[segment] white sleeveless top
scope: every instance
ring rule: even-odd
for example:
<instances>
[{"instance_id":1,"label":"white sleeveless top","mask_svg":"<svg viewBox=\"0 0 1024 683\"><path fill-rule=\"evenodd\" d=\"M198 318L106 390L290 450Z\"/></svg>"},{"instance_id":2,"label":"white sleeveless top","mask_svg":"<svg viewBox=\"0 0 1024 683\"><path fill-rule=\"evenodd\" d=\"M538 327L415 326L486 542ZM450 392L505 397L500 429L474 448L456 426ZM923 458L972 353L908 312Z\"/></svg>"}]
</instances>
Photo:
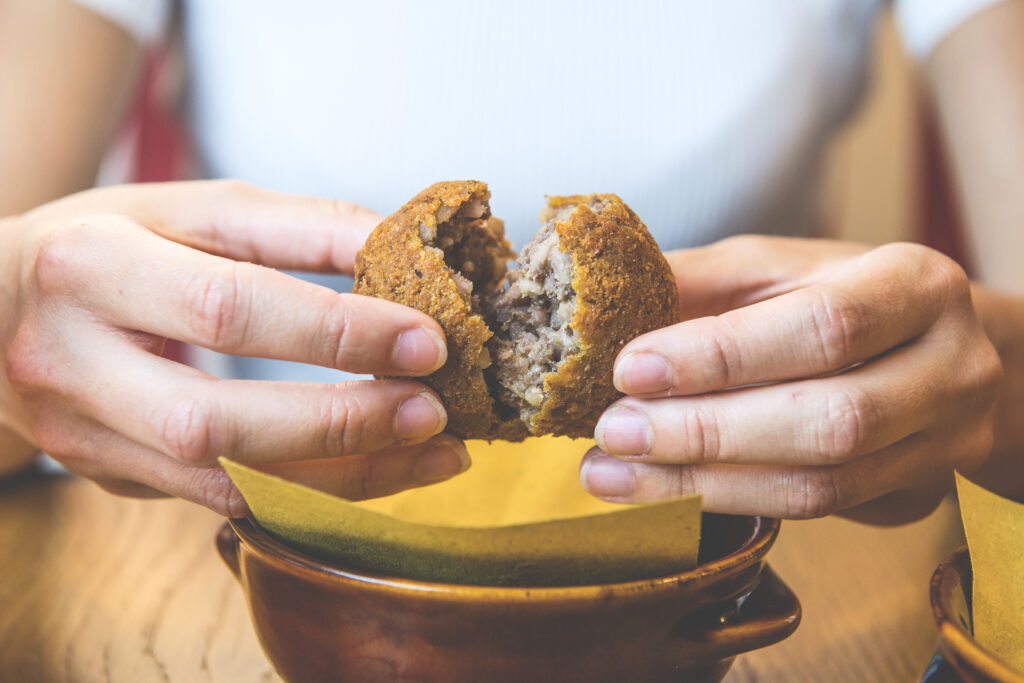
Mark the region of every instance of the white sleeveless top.
<instances>
[{"instance_id":1,"label":"white sleeveless top","mask_svg":"<svg viewBox=\"0 0 1024 683\"><path fill-rule=\"evenodd\" d=\"M869 69L874 27L883 0L760 0L672 1L518 0L514 2L383 0L364 2L245 0L184 0L181 27L188 68L188 115L201 161L210 177L236 177L274 189L348 199L387 214L434 180L475 178L490 183L493 213L503 218L517 248L533 235L544 194L616 192L639 214L664 250L700 244L740 232L813 235L818 217L819 186L825 143L861 99ZM960 21L994 0L904 0L896 5L905 41L912 53L922 58ZM165 24L170 0L78 0L116 20L141 39L153 38Z\"/></svg>"}]
</instances>

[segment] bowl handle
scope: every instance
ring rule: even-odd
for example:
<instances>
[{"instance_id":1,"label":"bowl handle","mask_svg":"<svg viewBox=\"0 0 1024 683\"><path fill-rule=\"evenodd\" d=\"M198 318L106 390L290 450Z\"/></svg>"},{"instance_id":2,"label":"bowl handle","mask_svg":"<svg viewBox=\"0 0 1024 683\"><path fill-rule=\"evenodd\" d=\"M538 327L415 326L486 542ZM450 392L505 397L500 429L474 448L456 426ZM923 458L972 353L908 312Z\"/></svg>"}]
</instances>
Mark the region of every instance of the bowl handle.
<instances>
[{"instance_id":1,"label":"bowl handle","mask_svg":"<svg viewBox=\"0 0 1024 683\"><path fill-rule=\"evenodd\" d=\"M229 523L225 522L218 531L215 541L218 552L224 562L239 581L240 579L240 566L238 552L239 541L237 536Z\"/></svg>"},{"instance_id":2,"label":"bowl handle","mask_svg":"<svg viewBox=\"0 0 1024 683\"><path fill-rule=\"evenodd\" d=\"M703 655L716 658L724 658L773 644L789 636L798 627L802 612L799 601L792 591L770 567L766 565L755 588L740 601L735 613L724 619L718 612L711 621L696 628L692 624L684 630L678 631L676 636L686 641L689 646L698 648Z\"/></svg>"}]
</instances>

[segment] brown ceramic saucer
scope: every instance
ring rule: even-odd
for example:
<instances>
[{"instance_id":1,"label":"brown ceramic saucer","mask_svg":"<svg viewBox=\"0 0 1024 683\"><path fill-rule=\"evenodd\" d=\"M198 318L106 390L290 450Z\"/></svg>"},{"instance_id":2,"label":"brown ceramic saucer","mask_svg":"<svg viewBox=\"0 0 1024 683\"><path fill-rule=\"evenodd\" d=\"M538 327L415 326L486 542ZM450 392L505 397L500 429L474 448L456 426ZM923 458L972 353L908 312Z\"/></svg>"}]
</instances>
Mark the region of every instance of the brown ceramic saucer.
<instances>
[{"instance_id":1,"label":"brown ceramic saucer","mask_svg":"<svg viewBox=\"0 0 1024 683\"><path fill-rule=\"evenodd\" d=\"M277 672L287 681L529 681L720 681L738 653L770 645L794 632L802 612L794 594L763 561L781 526L775 519L704 514L699 567L680 574L626 583L541 588L473 586L432 583L346 571L299 553L273 538L249 519L230 520L217 535L218 551L241 582L260 643Z\"/></svg>"},{"instance_id":2,"label":"brown ceramic saucer","mask_svg":"<svg viewBox=\"0 0 1024 683\"><path fill-rule=\"evenodd\" d=\"M969 683L993 682L1006 683L1024 683L1024 676L1010 668L982 646L973 638L971 622L971 598L972 572L968 550L965 546L948 557L938 566L932 577L930 591L931 606L939 631L939 652L942 660L932 663L922 680L931 682L959 680Z\"/></svg>"}]
</instances>

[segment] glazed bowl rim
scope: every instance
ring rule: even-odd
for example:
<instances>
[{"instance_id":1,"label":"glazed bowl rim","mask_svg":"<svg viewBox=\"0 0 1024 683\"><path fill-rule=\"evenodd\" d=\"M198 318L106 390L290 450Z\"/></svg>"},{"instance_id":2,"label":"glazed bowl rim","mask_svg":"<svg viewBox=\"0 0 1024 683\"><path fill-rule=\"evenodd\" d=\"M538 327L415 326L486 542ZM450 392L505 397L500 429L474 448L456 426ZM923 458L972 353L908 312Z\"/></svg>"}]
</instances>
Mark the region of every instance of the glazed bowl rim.
<instances>
[{"instance_id":1,"label":"glazed bowl rim","mask_svg":"<svg viewBox=\"0 0 1024 683\"><path fill-rule=\"evenodd\" d=\"M942 596L942 587L946 576L951 573L955 573L963 584L965 578L963 568L971 569L968 547L963 546L946 557L937 567L933 574L930 589L930 600L934 617L939 631L942 648L947 648L961 659L966 660L975 670L982 672L993 680L1014 683L1024 683L1024 676L1005 664L993 653L978 642L953 616Z\"/></svg>"},{"instance_id":2,"label":"glazed bowl rim","mask_svg":"<svg viewBox=\"0 0 1024 683\"><path fill-rule=\"evenodd\" d=\"M776 539L781 524L779 519L753 516L754 524L751 532L735 550L689 570L659 577L615 583L556 586L498 586L431 582L340 568L304 554L273 537L250 517L227 520L238 542L245 544L258 556L286 571L310 576L337 583L358 584L366 588L443 596L448 599L461 599L506 601L525 597L531 600L589 601L598 598L607 599L613 596L640 595L654 595L688 585L700 586L733 574L762 560Z\"/></svg>"}]
</instances>

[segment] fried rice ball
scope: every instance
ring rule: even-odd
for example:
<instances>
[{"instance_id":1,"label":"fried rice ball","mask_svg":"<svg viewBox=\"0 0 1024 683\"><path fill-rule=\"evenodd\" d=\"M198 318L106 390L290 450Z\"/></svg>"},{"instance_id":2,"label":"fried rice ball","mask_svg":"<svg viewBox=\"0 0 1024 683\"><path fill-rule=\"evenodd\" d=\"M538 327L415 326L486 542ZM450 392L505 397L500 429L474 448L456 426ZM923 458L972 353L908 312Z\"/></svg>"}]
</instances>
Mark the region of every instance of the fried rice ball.
<instances>
[{"instance_id":1,"label":"fried rice ball","mask_svg":"<svg viewBox=\"0 0 1024 683\"><path fill-rule=\"evenodd\" d=\"M436 182L375 228L357 256L354 292L398 302L424 312L437 320L446 334L449 354L445 366L422 380L439 394L448 412L448 431L460 437L517 441L531 435L550 434L589 438L603 409L621 396L612 383L613 362L624 344L638 335L678 322L678 293L670 268L644 224L614 193L552 197L541 214L542 227L509 270L508 262L515 258L500 220L490 215L488 186L480 181Z\"/></svg>"}]
</instances>

